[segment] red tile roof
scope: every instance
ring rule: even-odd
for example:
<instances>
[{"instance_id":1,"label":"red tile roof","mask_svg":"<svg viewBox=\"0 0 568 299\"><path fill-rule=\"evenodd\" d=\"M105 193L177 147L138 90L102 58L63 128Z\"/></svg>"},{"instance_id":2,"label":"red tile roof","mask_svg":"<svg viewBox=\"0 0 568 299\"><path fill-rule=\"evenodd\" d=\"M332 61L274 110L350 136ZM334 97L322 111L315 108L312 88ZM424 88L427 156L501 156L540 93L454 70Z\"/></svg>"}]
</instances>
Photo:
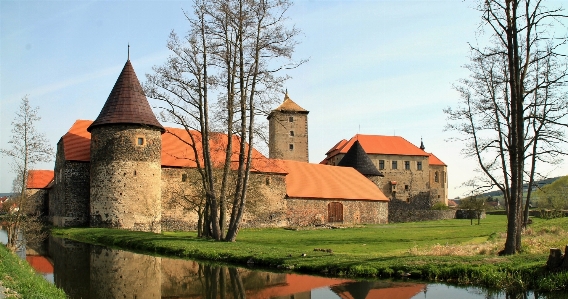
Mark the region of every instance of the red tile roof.
<instances>
[{"instance_id":1,"label":"red tile roof","mask_svg":"<svg viewBox=\"0 0 568 299\"><path fill-rule=\"evenodd\" d=\"M358 140L365 151L369 154L385 154L398 155L421 156L428 156L428 154L402 137L398 136L368 135L358 134L353 137L340 149L339 153L345 154L356 140Z\"/></svg>"},{"instance_id":2,"label":"red tile roof","mask_svg":"<svg viewBox=\"0 0 568 299\"><path fill-rule=\"evenodd\" d=\"M257 299L273 298L288 297L291 295L305 292L309 292L314 289L319 288L340 284L353 282L353 280L349 280L336 278L330 278L313 276L292 274L286 274L286 283L281 284L258 290L246 290L246 298L251 299Z\"/></svg>"},{"instance_id":3,"label":"red tile roof","mask_svg":"<svg viewBox=\"0 0 568 299\"><path fill-rule=\"evenodd\" d=\"M28 173L27 188L30 189L43 189L47 188L49 184L54 178L54 171L50 170L29 170Z\"/></svg>"},{"instance_id":4,"label":"red tile roof","mask_svg":"<svg viewBox=\"0 0 568 299\"><path fill-rule=\"evenodd\" d=\"M46 257L40 256L27 255L26 257L26 261L34 268L36 272L43 274L50 274L54 273L54 269L53 266Z\"/></svg>"},{"instance_id":5,"label":"red tile roof","mask_svg":"<svg viewBox=\"0 0 568 299\"><path fill-rule=\"evenodd\" d=\"M286 192L288 197L293 198L341 199L352 200L387 201L389 200L376 185L353 168L349 167L330 166L326 165L286 160L283 160L284 164L288 174L286 177Z\"/></svg>"},{"instance_id":6,"label":"red tile roof","mask_svg":"<svg viewBox=\"0 0 568 299\"><path fill-rule=\"evenodd\" d=\"M196 160L192 150L185 142L192 144L190 136L184 129L166 127L166 133L162 135L162 145L161 164L165 167L196 167ZM87 120L77 120L69 130L63 137L65 160L90 162L90 144L91 134L86 130L92 122ZM285 170L279 161L269 159L253 148L252 156L253 158L251 171L256 172L286 174ZM224 150L227 143L227 135L223 134L215 134L211 139L210 144L212 159L215 166L219 166L223 163L225 156ZM234 152L231 158L235 166L238 160L238 139L234 136L233 146ZM197 142L198 152L200 151L200 143L201 137L200 133L196 131L192 131L192 135ZM202 164L202 156L200 160Z\"/></svg>"},{"instance_id":7,"label":"red tile roof","mask_svg":"<svg viewBox=\"0 0 568 299\"><path fill-rule=\"evenodd\" d=\"M433 165L448 166L437 157L434 154L430 153L429 154L429 164L431 165Z\"/></svg>"},{"instance_id":8,"label":"red tile roof","mask_svg":"<svg viewBox=\"0 0 568 299\"><path fill-rule=\"evenodd\" d=\"M165 130L155 117L132 66L130 60L128 60L122 70L111 92L97 118L87 130L90 132L93 127L102 125L113 124L141 124L155 127L163 131Z\"/></svg>"}]
</instances>

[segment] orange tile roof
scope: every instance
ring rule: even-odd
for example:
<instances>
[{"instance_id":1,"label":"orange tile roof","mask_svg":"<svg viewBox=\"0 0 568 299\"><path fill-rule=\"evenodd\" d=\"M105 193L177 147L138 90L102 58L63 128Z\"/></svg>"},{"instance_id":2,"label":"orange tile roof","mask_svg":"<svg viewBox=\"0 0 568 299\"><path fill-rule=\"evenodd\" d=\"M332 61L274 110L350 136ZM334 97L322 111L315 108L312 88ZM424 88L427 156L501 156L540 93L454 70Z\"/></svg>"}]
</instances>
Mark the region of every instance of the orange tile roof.
<instances>
[{"instance_id":1,"label":"orange tile roof","mask_svg":"<svg viewBox=\"0 0 568 299\"><path fill-rule=\"evenodd\" d=\"M430 165L434 165L447 166L446 164L433 154L431 153L429 153L429 163Z\"/></svg>"},{"instance_id":2,"label":"orange tile roof","mask_svg":"<svg viewBox=\"0 0 568 299\"><path fill-rule=\"evenodd\" d=\"M30 189L43 189L47 188L49 184L54 178L54 171L50 170L29 170L28 173L27 188Z\"/></svg>"},{"instance_id":3,"label":"orange tile roof","mask_svg":"<svg viewBox=\"0 0 568 299\"><path fill-rule=\"evenodd\" d=\"M48 259L43 256L39 256L27 255L26 257L26 261L34 268L36 272L44 274L50 274L54 272L54 270L53 266L49 261Z\"/></svg>"},{"instance_id":4,"label":"orange tile roof","mask_svg":"<svg viewBox=\"0 0 568 299\"><path fill-rule=\"evenodd\" d=\"M326 155L330 155L332 156L336 154L336 153L331 154L332 152L341 150L348 142L347 140L343 139L340 141L329 150L326 153Z\"/></svg>"},{"instance_id":5,"label":"orange tile roof","mask_svg":"<svg viewBox=\"0 0 568 299\"><path fill-rule=\"evenodd\" d=\"M162 143L161 164L165 167L196 167L196 160L193 152L186 142L192 144L190 136L184 129L166 127L166 133L162 134ZM75 161L82 161L86 162L90 161L90 144L91 134L86 130L93 121L83 120L77 120L70 129L63 137L64 151L66 160ZM286 172L280 161L269 159L253 148L252 156L253 158L251 169L254 172L272 173L285 174ZM225 147L227 143L227 135L218 133L213 135L211 139L211 153L214 166L221 166L225 157ZM238 138L234 136L233 146L234 152L231 158L234 168L238 161ZM197 143L199 152L201 136L200 133L196 131L192 131L192 135Z\"/></svg>"},{"instance_id":6,"label":"orange tile roof","mask_svg":"<svg viewBox=\"0 0 568 299\"><path fill-rule=\"evenodd\" d=\"M286 192L288 197L293 198L341 199L354 200L388 201L389 200L374 183L369 180L352 167L344 167L332 166L287 160L283 160L285 167L288 172L286 179Z\"/></svg>"},{"instance_id":7,"label":"orange tile roof","mask_svg":"<svg viewBox=\"0 0 568 299\"><path fill-rule=\"evenodd\" d=\"M90 148L91 134L86 129L91 125L92 121L88 120L77 120L72 126L66 134L62 137L63 141L63 145L65 157L65 160L72 161L81 161L86 162L90 161Z\"/></svg>"},{"instance_id":8,"label":"orange tile roof","mask_svg":"<svg viewBox=\"0 0 568 299\"><path fill-rule=\"evenodd\" d=\"M356 140L358 140L365 151L369 154L387 154L398 155L421 156L428 156L428 154L405 139L403 137L397 136L369 135L357 134L348 141L341 149L339 153L345 154Z\"/></svg>"},{"instance_id":9,"label":"orange tile roof","mask_svg":"<svg viewBox=\"0 0 568 299\"><path fill-rule=\"evenodd\" d=\"M314 289L319 288L340 284L348 283L354 281L344 279L320 277L314 276L291 274L286 274L286 283L259 290L247 290L246 298L253 299L260 299L282 297L305 292L309 292Z\"/></svg>"}]
</instances>

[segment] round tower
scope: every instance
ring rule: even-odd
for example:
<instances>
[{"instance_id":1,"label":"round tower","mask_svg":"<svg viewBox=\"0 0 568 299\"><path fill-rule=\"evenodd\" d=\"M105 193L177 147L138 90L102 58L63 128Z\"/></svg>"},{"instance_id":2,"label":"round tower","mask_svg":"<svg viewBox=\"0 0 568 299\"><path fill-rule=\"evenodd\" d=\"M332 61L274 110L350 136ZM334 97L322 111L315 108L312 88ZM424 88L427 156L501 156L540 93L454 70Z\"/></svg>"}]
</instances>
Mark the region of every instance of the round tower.
<instances>
[{"instance_id":1,"label":"round tower","mask_svg":"<svg viewBox=\"0 0 568 299\"><path fill-rule=\"evenodd\" d=\"M142 231L161 232L161 135L165 130L155 117L145 96L129 59L125 65L98 117L87 129L91 134L90 161L90 227L108 227Z\"/></svg>"},{"instance_id":2,"label":"round tower","mask_svg":"<svg viewBox=\"0 0 568 299\"><path fill-rule=\"evenodd\" d=\"M269 158L299 161L304 162L309 162L308 145L308 122L307 117L309 112L291 100L286 92L283 103L277 108L271 111L267 118L269 122Z\"/></svg>"}]
</instances>

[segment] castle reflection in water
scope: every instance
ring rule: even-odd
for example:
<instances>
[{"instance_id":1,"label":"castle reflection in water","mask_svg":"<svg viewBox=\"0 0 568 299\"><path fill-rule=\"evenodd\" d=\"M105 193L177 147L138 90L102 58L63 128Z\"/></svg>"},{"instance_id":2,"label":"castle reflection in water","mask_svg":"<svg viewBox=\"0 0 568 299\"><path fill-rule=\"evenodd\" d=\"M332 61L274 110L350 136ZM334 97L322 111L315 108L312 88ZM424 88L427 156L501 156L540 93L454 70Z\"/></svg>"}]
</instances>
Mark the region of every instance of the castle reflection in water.
<instances>
[{"instance_id":1,"label":"castle reflection in water","mask_svg":"<svg viewBox=\"0 0 568 299\"><path fill-rule=\"evenodd\" d=\"M369 298L387 298L406 299L424 291L426 286L422 284L392 284L388 282L370 282L292 274L263 272L240 268L232 268L214 265L201 264L194 261L158 257L117 250L51 237L48 245L50 258L53 263L53 271L54 283L68 294L70 298L189 298L264 299L268 298L283 299L311 299L315 291L338 298L354 299Z\"/></svg>"}]
</instances>

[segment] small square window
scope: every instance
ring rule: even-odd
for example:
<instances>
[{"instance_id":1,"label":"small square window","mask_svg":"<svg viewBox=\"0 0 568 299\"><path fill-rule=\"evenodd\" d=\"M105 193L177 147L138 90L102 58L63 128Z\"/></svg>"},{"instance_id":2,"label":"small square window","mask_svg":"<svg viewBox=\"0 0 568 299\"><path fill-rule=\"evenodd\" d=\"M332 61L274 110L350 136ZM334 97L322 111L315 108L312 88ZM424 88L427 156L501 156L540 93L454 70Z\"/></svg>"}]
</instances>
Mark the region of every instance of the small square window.
<instances>
[{"instance_id":1,"label":"small square window","mask_svg":"<svg viewBox=\"0 0 568 299\"><path fill-rule=\"evenodd\" d=\"M137 145L141 146L144 145L145 141L144 138L140 137L138 137L137 140Z\"/></svg>"},{"instance_id":2,"label":"small square window","mask_svg":"<svg viewBox=\"0 0 568 299\"><path fill-rule=\"evenodd\" d=\"M293 144L289 144L289 149L292 150L294 149L294 145Z\"/></svg>"},{"instance_id":3,"label":"small square window","mask_svg":"<svg viewBox=\"0 0 568 299\"><path fill-rule=\"evenodd\" d=\"M405 170L410 170L410 161L404 161L405 166Z\"/></svg>"},{"instance_id":4,"label":"small square window","mask_svg":"<svg viewBox=\"0 0 568 299\"><path fill-rule=\"evenodd\" d=\"M405 190L409 190L409 185L405 185Z\"/></svg>"},{"instance_id":5,"label":"small square window","mask_svg":"<svg viewBox=\"0 0 568 299\"><path fill-rule=\"evenodd\" d=\"M379 160L379 170L384 170L385 168L385 161L383 160Z\"/></svg>"},{"instance_id":6,"label":"small square window","mask_svg":"<svg viewBox=\"0 0 568 299\"><path fill-rule=\"evenodd\" d=\"M289 133L292 138L294 135L294 131L290 131Z\"/></svg>"},{"instance_id":7,"label":"small square window","mask_svg":"<svg viewBox=\"0 0 568 299\"><path fill-rule=\"evenodd\" d=\"M294 118L293 117L289 117L289 122L293 122L294 120Z\"/></svg>"},{"instance_id":8,"label":"small square window","mask_svg":"<svg viewBox=\"0 0 568 299\"><path fill-rule=\"evenodd\" d=\"M397 169L397 161L392 161L392 169Z\"/></svg>"}]
</instances>

